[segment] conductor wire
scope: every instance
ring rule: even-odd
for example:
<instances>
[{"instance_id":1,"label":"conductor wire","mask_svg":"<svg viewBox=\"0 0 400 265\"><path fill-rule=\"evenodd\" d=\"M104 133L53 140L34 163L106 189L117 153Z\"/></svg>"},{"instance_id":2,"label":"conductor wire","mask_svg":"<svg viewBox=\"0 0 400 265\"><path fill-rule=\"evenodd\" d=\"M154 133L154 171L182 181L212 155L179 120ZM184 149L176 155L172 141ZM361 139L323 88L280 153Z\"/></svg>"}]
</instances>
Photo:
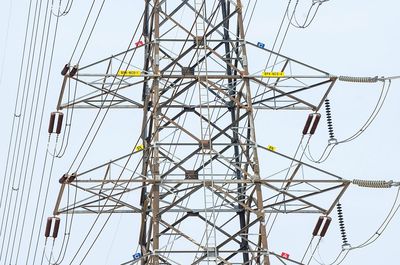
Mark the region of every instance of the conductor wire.
<instances>
[{"instance_id":1,"label":"conductor wire","mask_svg":"<svg viewBox=\"0 0 400 265\"><path fill-rule=\"evenodd\" d=\"M93 0L87 15L83 26L77 41L71 56L69 62L70 64L72 60L82 36L87 24L91 13L93 8L96 1L97 0Z\"/></svg>"},{"instance_id":2,"label":"conductor wire","mask_svg":"<svg viewBox=\"0 0 400 265\"><path fill-rule=\"evenodd\" d=\"M389 211L384 220L375 232L366 240L362 243L356 246L344 249L341 250L341 251L333 262L332 262L327 265L337 265L342 263L345 259L350 251L363 248L368 246L374 243L386 230L389 225L390 224L397 213L400 207L399 199L400 197L400 186L397 190L395 198L393 203ZM321 262L317 260L314 257L314 259L318 263L322 265L326 265L326 263Z\"/></svg>"},{"instance_id":3,"label":"conductor wire","mask_svg":"<svg viewBox=\"0 0 400 265\"><path fill-rule=\"evenodd\" d=\"M385 102L391 86L391 81L392 80L388 79L388 84L384 80L383 82L380 95L370 115L367 119L363 124L360 129L348 137L343 140L337 141L329 141L327 145L321 155L316 160L313 156L309 147L306 156L310 161L317 163L322 163L326 161L329 157L336 146L340 144L347 143L354 140L363 134L371 125L375 120L379 114Z\"/></svg>"}]
</instances>

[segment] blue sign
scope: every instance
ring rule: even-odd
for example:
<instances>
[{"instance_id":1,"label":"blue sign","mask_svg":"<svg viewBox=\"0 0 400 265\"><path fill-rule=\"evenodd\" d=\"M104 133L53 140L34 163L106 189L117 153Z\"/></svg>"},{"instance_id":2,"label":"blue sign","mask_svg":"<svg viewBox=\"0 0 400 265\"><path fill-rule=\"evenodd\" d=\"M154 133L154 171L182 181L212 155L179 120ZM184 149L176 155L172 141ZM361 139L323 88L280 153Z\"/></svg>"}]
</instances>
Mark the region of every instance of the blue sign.
<instances>
[{"instance_id":1,"label":"blue sign","mask_svg":"<svg viewBox=\"0 0 400 265\"><path fill-rule=\"evenodd\" d=\"M261 48L265 48L265 44L261 42L259 42L258 41L257 46Z\"/></svg>"},{"instance_id":2,"label":"blue sign","mask_svg":"<svg viewBox=\"0 0 400 265\"><path fill-rule=\"evenodd\" d=\"M134 261L139 259L143 256L142 255L141 253L137 253L133 255L133 259Z\"/></svg>"}]
</instances>

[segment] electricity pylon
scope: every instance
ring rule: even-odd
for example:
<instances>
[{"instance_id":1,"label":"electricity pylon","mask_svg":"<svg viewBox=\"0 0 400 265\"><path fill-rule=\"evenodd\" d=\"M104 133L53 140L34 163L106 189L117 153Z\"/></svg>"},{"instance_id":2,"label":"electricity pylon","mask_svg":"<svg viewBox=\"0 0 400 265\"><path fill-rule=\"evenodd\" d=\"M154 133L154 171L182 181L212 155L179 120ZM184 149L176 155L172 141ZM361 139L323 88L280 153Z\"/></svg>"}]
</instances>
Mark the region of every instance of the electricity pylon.
<instances>
[{"instance_id":1,"label":"electricity pylon","mask_svg":"<svg viewBox=\"0 0 400 265\"><path fill-rule=\"evenodd\" d=\"M83 214L138 213L141 217L139 243L141 251L138 259L125 263L161 264L274 264L280 260L288 264L303 264L274 252L273 246L268 246L268 230L274 215L297 213L328 216L350 183L335 175L304 163L298 155L291 157L278 152L273 146L263 146L257 142L255 115L257 111L302 110L316 116L337 79L328 73L267 49L260 43L255 44L246 40L242 4L240 0L201 1L197 0L175 1L145 0L142 35L128 50L86 66L67 67L57 109L76 108L101 109L108 111L121 108L140 109L143 113L141 140L131 153L89 170L68 173L60 180L61 188L54 211L55 215L70 213ZM271 176L264 173L260 157L268 163L267 157L273 157L287 164L287 169ZM65 101L64 90L69 79L80 83L75 100ZM110 169L118 163L128 169L134 157L141 157L139 166L133 172L124 169L116 176L110 175ZM67 184L78 189L78 199L71 203L62 196ZM127 193L136 194L139 199L135 203L125 198ZM309 128L305 128L303 139L310 138ZM144 56L144 63L138 67L139 56ZM316 126L318 121L314 118L308 126ZM263 125L258 125L264 130L273 130Z\"/></svg>"}]
</instances>

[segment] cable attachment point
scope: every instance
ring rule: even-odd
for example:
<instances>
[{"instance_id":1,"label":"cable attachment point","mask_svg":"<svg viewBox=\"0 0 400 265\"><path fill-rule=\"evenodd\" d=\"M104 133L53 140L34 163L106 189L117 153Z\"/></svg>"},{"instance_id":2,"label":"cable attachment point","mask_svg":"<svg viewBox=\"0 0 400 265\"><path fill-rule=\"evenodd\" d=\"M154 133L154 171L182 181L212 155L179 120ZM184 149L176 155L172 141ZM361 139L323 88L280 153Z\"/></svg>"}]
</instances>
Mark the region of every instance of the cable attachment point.
<instances>
[{"instance_id":1,"label":"cable attachment point","mask_svg":"<svg viewBox=\"0 0 400 265\"><path fill-rule=\"evenodd\" d=\"M378 82L378 76L372 77L361 77L343 76L339 76L338 80L345 82L362 83L374 83Z\"/></svg>"},{"instance_id":2,"label":"cable attachment point","mask_svg":"<svg viewBox=\"0 0 400 265\"><path fill-rule=\"evenodd\" d=\"M392 181L376 180L365 180L355 179L351 182L354 184L361 187L372 188L390 188L394 186L399 186L400 184L400 183L395 183L391 180Z\"/></svg>"}]
</instances>

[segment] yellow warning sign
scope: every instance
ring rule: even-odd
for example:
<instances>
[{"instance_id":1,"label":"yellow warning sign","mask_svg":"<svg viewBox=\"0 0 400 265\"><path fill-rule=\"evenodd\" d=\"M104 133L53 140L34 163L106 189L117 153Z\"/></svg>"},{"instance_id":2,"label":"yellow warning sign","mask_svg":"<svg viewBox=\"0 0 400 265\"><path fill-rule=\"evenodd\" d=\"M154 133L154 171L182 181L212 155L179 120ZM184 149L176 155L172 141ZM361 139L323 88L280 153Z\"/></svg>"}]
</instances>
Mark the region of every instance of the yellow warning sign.
<instances>
[{"instance_id":1,"label":"yellow warning sign","mask_svg":"<svg viewBox=\"0 0 400 265\"><path fill-rule=\"evenodd\" d=\"M275 152L277 149L277 147L270 145L269 146L268 144L267 149Z\"/></svg>"},{"instance_id":2,"label":"yellow warning sign","mask_svg":"<svg viewBox=\"0 0 400 265\"><path fill-rule=\"evenodd\" d=\"M276 77L276 78L280 77L284 77L285 75L285 73L283 72L269 72L263 71L261 74L262 77Z\"/></svg>"},{"instance_id":3,"label":"yellow warning sign","mask_svg":"<svg viewBox=\"0 0 400 265\"><path fill-rule=\"evenodd\" d=\"M143 145L140 145L136 146L135 150L136 148L136 151L140 151L144 149L144 146Z\"/></svg>"},{"instance_id":4,"label":"yellow warning sign","mask_svg":"<svg viewBox=\"0 0 400 265\"><path fill-rule=\"evenodd\" d=\"M120 76L131 76L136 77L141 76L141 71L139 70L119 70L117 75Z\"/></svg>"}]
</instances>

